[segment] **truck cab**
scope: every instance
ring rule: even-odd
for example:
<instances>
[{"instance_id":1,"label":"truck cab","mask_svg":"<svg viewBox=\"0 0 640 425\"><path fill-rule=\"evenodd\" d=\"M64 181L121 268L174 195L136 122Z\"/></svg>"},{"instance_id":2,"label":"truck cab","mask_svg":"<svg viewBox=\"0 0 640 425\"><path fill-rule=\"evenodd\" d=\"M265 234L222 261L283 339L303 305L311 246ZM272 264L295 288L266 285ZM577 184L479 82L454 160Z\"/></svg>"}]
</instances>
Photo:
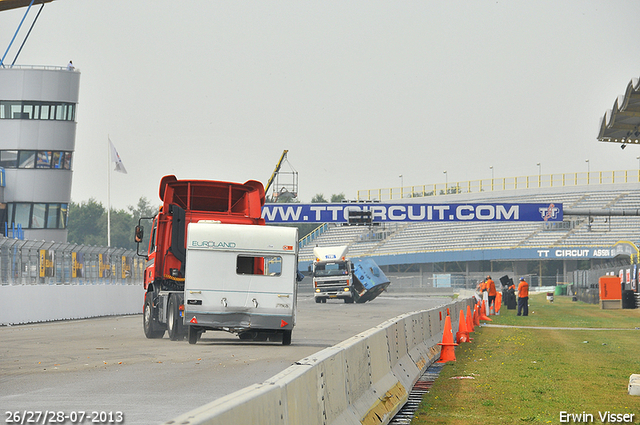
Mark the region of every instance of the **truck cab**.
<instances>
[{"instance_id":1,"label":"truck cab","mask_svg":"<svg viewBox=\"0 0 640 425\"><path fill-rule=\"evenodd\" d=\"M390 283L387 277L372 258L363 258L351 260L347 256L348 246L335 246L331 247L314 247L314 260L312 268L314 296L316 303L324 303L329 299L342 299L347 303L364 303L374 299L387 289Z\"/></svg>"},{"instance_id":2,"label":"truck cab","mask_svg":"<svg viewBox=\"0 0 640 425\"><path fill-rule=\"evenodd\" d=\"M355 299L355 294L353 290L353 267L352 263L346 256L348 246L338 246L336 247L314 247L314 259L312 272L313 282L314 296L316 303L326 303L327 299L343 299L345 303L353 303Z\"/></svg>"}]
</instances>

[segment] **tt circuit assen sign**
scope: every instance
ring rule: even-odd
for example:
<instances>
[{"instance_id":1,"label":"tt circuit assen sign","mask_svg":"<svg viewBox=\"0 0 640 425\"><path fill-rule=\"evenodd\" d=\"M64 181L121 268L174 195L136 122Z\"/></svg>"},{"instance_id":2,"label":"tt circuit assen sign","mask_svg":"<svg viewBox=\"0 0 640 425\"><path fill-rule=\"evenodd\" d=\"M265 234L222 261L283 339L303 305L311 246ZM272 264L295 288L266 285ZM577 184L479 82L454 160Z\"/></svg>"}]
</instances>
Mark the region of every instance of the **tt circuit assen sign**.
<instances>
[{"instance_id":1,"label":"tt circuit assen sign","mask_svg":"<svg viewBox=\"0 0 640 425\"><path fill-rule=\"evenodd\" d=\"M564 247L549 249L536 249L538 257L542 259L562 259L585 258L613 258L620 255L628 256L632 258L640 253L637 247L632 242L626 241L618 241L615 245L611 246L579 248L562 248Z\"/></svg>"},{"instance_id":2,"label":"tt circuit assen sign","mask_svg":"<svg viewBox=\"0 0 640 425\"><path fill-rule=\"evenodd\" d=\"M529 222L555 222L563 220L562 204L527 203L523 204L491 203L437 204L414 203L396 204L372 203L338 203L334 204L266 204L262 210L262 217L269 223L289 223L298 222L321 223L347 223L349 219L349 211L371 211L372 222L468 222L472 221Z\"/></svg>"}]
</instances>

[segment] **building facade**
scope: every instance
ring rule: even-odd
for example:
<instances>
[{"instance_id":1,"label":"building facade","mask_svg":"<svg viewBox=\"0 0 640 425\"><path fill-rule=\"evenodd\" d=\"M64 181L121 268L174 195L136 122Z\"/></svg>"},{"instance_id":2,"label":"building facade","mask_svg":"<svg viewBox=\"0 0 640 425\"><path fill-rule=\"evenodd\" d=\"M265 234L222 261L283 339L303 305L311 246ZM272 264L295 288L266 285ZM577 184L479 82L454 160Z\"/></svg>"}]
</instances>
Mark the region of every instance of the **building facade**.
<instances>
[{"instance_id":1,"label":"building facade","mask_svg":"<svg viewBox=\"0 0 640 425\"><path fill-rule=\"evenodd\" d=\"M60 67L15 66L10 68L0 68L0 167L4 168L5 184L0 216L3 234L6 222L8 229L22 228L25 239L67 242L67 219L71 193L73 156L75 147L76 119L80 72Z\"/></svg>"}]
</instances>

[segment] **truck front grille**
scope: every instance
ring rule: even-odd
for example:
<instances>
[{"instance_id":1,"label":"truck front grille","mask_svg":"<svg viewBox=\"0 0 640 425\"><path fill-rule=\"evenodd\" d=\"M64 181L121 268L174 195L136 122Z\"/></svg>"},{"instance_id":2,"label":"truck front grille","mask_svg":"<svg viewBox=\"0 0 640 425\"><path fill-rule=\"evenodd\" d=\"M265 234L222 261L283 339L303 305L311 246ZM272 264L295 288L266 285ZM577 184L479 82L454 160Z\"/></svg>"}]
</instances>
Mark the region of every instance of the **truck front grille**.
<instances>
[{"instance_id":1,"label":"truck front grille","mask_svg":"<svg viewBox=\"0 0 640 425\"><path fill-rule=\"evenodd\" d=\"M316 284L316 288L320 288L343 287L348 285L348 280L339 280L335 281L317 281Z\"/></svg>"}]
</instances>

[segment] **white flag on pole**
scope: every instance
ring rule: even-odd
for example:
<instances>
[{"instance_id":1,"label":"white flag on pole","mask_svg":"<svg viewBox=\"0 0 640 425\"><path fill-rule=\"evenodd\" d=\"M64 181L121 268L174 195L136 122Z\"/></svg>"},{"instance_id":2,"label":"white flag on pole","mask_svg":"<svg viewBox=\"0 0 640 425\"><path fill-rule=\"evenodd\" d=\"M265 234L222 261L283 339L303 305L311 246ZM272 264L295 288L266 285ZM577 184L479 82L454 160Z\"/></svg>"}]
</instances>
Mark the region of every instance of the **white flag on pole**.
<instances>
[{"instance_id":1,"label":"white flag on pole","mask_svg":"<svg viewBox=\"0 0 640 425\"><path fill-rule=\"evenodd\" d=\"M126 168L124 166L123 162L120 157L116 149L113 144L109 137L109 142L111 150L111 161L115 163L115 171L127 174Z\"/></svg>"}]
</instances>

